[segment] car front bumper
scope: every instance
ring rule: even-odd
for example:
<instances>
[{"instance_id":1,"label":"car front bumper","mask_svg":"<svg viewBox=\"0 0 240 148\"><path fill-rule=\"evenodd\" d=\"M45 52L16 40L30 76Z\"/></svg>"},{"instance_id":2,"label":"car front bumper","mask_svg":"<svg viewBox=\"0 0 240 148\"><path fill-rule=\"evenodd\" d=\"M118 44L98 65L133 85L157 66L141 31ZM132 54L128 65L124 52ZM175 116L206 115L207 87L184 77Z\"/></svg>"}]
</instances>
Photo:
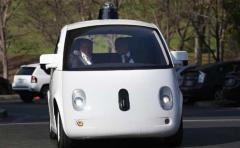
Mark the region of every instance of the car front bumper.
<instances>
[{"instance_id":1,"label":"car front bumper","mask_svg":"<svg viewBox=\"0 0 240 148\"><path fill-rule=\"evenodd\" d=\"M66 118L65 123L65 131L67 136L74 139L101 138L134 138L147 137L151 138L158 137L167 137L172 135L176 133L180 125L181 117L170 117L164 116L166 117L160 117L152 119L144 118L140 120L134 119L121 120L112 118L95 119L91 118L91 119L78 118L72 119ZM169 123L166 123L166 119L169 120Z\"/></svg>"}]
</instances>

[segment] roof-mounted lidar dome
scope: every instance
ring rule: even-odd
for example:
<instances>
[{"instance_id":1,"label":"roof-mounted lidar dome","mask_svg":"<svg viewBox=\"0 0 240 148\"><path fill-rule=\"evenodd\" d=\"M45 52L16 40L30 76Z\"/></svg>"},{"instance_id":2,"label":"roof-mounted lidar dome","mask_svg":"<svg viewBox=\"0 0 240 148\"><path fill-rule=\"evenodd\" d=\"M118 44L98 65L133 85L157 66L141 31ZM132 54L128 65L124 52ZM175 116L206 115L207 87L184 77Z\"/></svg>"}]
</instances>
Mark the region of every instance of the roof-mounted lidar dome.
<instances>
[{"instance_id":1,"label":"roof-mounted lidar dome","mask_svg":"<svg viewBox=\"0 0 240 148\"><path fill-rule=\"evenodd\" d=\"M118 13L116 8L113 3L107 2L105 3L104 4L100 9L99 12L99 19L118 19Z\"/></svg>"}]
</instances>

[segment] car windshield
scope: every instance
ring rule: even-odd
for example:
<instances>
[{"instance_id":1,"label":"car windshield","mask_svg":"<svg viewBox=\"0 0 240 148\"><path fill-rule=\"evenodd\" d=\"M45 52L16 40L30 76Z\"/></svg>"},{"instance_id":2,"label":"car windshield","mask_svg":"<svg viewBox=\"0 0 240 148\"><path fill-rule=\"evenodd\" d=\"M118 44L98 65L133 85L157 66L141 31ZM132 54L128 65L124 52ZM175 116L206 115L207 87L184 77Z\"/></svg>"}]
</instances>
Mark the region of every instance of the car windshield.
<instances>
[{"instance_id":1,"label":"car windshield","mask_svg":"<svg viewBox=\"0 0 240 148\"><path fill-rule=\"evenodd\" d=\"M33 71L34 73L35 67L21 67L16 74L17 75L32 75Z\"/></svg>"},{"instance_id":2,"label":"car windshield","mask_svg":"<svg viewBox=\"0 0 240 148\"><path fill-rule=\"evenodd\" d=\"M66 42L64 56L64 63L63 70L68 70L105 69L133 69L156 68L169 68L173 66L169 59L169 55L167 54L165 45L161 37L155 29L145 27L135 26L97 26L95 27L89 27L72 30L67 32Z\"/></svg>"}]
</instances>

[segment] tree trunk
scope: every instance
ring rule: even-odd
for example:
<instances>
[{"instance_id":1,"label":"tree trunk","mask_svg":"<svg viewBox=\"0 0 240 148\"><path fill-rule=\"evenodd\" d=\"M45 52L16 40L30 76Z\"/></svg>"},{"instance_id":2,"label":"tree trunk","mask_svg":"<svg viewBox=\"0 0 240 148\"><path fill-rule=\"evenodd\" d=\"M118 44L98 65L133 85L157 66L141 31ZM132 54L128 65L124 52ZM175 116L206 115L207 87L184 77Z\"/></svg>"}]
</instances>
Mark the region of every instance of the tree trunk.
<instances>
[{"instance_id":1,"label":"tree trunk","mask_svg":"<svg viewBox=\"0 0 240 148\"><path fill-rule=\"evenodd\" d=\"M220 45L221 47L220 42L219 34L217 34L216 39L216 48L217 58L216 62L219 62L220 60Z\"/></svg>"},{"instance_id":2,"label":"tree trunk","mask_svg":"<svg viewBox=\"0 0 240 148\"><path fill-rule=\"evenodd\" d=\"M210 28L208 28L207 37L207 43L210 47L211 43L211 32ZM208 64L210 64L211 60L211 52L209 48L208 50ZM210 26L211 22L210 24L210 20L208 25Z\"/></svg>"},{"instance_id":3,"label":"tree trunk","mask_svg":"<svg viewBox=\"0 0 240 148\"><path fill-rule=\"evenodd\" d=\"M1 0L0 3L0 54L2 58L3 73L3 77L7 79L8 79L8 65L6 44L7 40L6 38L7 36L7 20L10 18L11 14L9 11L9 8L11 4L11 0Z\"/></svg>"},{"instance_id":4,"label":"tree trunk","mask_svg":"<svg viewBox=\"0 0 240 148\"><path fill-rule=\"evenodd\" d=\"M202 63L201 50L201 46L200 48L201 41L199 40L201 40L199 36L197 35L195 39L195 63L199 65L203 64Z\"/></svg>"},{"instance_id":5,"label":"tree trunk","mask_svg":"<svg viewBox=\"0 0 240 148\"><path fill-rule=\"evenodd\" d=\"M170 44L169 41L170 43L169 35L170 37L169 33L170 35L169 30L169 25L170 13L169 0L167 0L167 29L166 27L167 33L166 41L169 47L170 45Z\"/></svg>"},{"instance_id":6,"label":"tree trunk","mask_svg":"<svg viewBox=\"0 0 240 148\"><path fill-rule=\"evenodd\" d=\"M1 36L0 39L1 40L0 43L0 50L2 62L3 77L7 79L8 79L8 61L6 52L6 48L5 43L6 43L3 33L3 31L0 31ZM1 28L1 24L0 26Z\"/></svg>"},{"instance_id":7,"label":"tree trunk","mask_svg":"<svg viewBox=\"0 0 240 148\"><path fill-rule=\"evenodd\" d=\"M112 53L116 52L114 43L115 43L116 36L112 35L108 35L107 38L108 36L108 52Z\"/></svg>"},{"instance_id":8,"label":"tree trunk","mask_svg":"<svg viewBox=\"0 0 240 148\"><path fill-rule=\"evenodd\" d=\"M8 63L7 56L4 52L2 60L3 72L3 77L6 79L8 79Z\"/></svg>"},{"instance_id":9,"label":"tree trunk","mask_svg":"<svg viewBox=\"0 0 240 148\"><path fill-rule=\"evenodd\" d=\"M181 38L180 40L180 44L178 49L181 51L184 50L184 46L185 42L184 39Z\"/></svg>"},{"instance_id":10,"label":"tree trunk","mask_svg":"<svg viewBox=\"0 0 240 148\"><path fill-rule=\"evenodd\" d=\"M7 60L6 49L5 31L3 25L4 27L2 20L0 20L0 53L2 61L3 75L4 78L8 79L8 66L7 62L8 64Z\"/></svg>"},{"instance_id":11,"label":"tree trunk","mask_svg":"<svg viewBox=\"0 0 240 148\"><path fill-rule=\"evenodd\" d=\"M224 29L222 29L222 32L220 42L220 60L223 61L224 61Z\"/></svg>"},{"instance_id":12,"label":"tree trunk","mask_svg":"<svg viewBox=\"0 0 240 148\"><path fill-rule=\"evenodd\" d=\"M220 45L221 47L220 42L220 27L219 20L219 16L218 12L219 14L218 0L215 0L216 6L216 13L215 18L216 16L216 26L215 30L216 38L216 50L217 58L216 62L219 62L220 60Z\"/></svg>"}]
</instances>

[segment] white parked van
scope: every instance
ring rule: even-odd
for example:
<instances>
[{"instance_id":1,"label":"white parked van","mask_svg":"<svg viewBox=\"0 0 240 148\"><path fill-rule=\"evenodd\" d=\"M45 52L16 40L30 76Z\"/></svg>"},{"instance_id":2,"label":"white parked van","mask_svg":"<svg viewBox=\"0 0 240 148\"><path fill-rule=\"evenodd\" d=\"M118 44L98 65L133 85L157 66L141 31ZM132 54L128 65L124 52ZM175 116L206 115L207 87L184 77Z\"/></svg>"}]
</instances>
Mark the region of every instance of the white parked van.
<instances>
[{"instance_id":1,"label":"white parked van","mask_svg":"<svg viewBox=\"0 0 240 148\"><path fill-rule=\"evenodd\" d=\"M155 25L144 22L131 20L119 20L96 20L80 22L64 26L61 32L60 37L55 54L47 54L40 57L40 64L46 64L46 68L52 69L49 96L48 100L49 104L50 122L50 135L52 138L56 135L59 147L70 147L72 139L101 138L136 137L143 138L145 137L160 138L173 145L181 145L183 131L182 120L182 98L170 53L160 31Z\"/></svg>"}]
</instances>

